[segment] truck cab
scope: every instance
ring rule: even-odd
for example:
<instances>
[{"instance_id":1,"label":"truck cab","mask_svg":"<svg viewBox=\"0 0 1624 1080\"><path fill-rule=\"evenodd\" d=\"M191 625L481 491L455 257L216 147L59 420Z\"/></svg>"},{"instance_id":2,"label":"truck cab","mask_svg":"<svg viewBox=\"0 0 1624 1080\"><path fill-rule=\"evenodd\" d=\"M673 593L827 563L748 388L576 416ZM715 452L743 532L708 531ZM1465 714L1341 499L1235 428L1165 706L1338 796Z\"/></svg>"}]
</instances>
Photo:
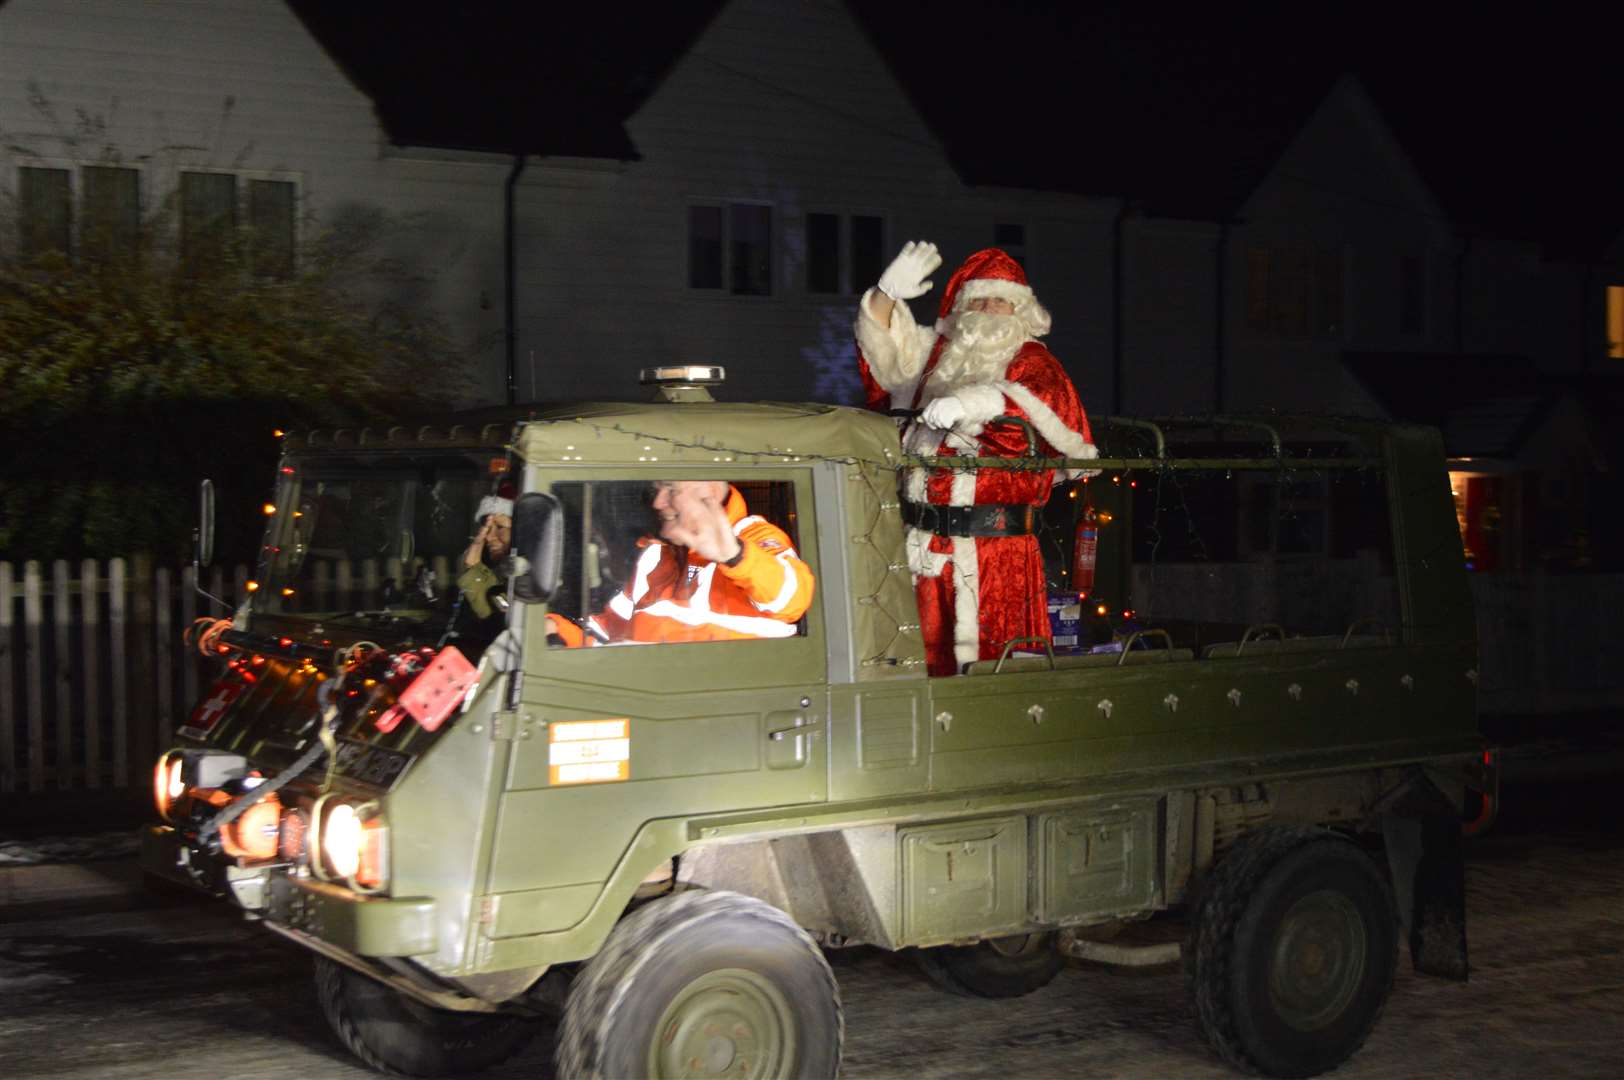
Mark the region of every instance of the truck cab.
<instances>
[{"instance_id":1,"label":"truck cab","mask_svg":"<svg viewBox=\"0 0 1624 1080\"><path fill-rule=\"evenodd\" d=\"M715 403L696 379L680 378L655 403L574 405L499 423L289 437L253 599L210 638L223 669L155 770L160 822L143 834L146 869L214 891L318 957L317 990L336 1033L364 1062L417 1076L479 1068L514 1052L539 1011L562 1010L557 1051L561 1075L835 1075L842 1047L838 990L823 951L862 945L906 952L950 991L997 998L1038 990L1069 957L1138 964L1187 956L1202 1030L1226 1061L1271 1075L1306 1075L1339 1065L1365 1038L1388 992L1402 939L1419 969L1464 979L1466 958L1459 819L1467 791L1494 789L1475 719L1475 628L1440 442L1431 430L1373 423L1226 417L1097 421L1098 461L910 460L889 417L825 404ZM1013 642L950 677L927 677L898 492L899 471L920 464L961 469L1087 467L1088 481L1056 487L1042 529L1060 635ZM786 538L817 584L810 607L769 634L720 640L565 642L559 620L578 627L626 596L651 545L650 486L665 480L721 480ZM495 627L474 625L453 584L479 498L505 484L514 498L514 550ZM1096 571L1085 589L1070 579L1077 522L1098 522ZM1123 945L1121 929L1172 912L1184 917L1178 941Z\"/></svg>"}]
</instances>

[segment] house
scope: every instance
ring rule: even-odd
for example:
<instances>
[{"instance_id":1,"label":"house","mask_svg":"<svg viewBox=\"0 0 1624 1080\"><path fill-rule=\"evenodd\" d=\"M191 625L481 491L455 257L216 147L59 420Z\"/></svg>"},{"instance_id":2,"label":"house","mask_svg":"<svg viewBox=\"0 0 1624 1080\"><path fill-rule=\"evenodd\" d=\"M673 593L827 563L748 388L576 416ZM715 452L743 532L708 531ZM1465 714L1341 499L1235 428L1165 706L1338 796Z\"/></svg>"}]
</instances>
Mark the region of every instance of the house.
<instances>
[{"instance_id":1,"label":"house","mask_svg":"<svg viewBox=\"0 0 1624 1080\"><path fill-rule=\"evenodd\" d=\"M999 242L1024 259L1056 317L1055 348L1085 386L1103 361L1111 201L1061 193L967 188L870 41L839 0L735 0L715 10L637 103L617 140L612 119L573 128L493 120L573 107L580 93L539 105L533 99L487 103L461 127L434 95L402 109L365 50L337 58L282 0L122 4L112 0L6 0L0 12L0 185L20 221L7 241L73 247L87 219L109 204L128 219L177 199L180 240L227 217L299 243L299 232L361 207L382 207L413 223L400 246L431 278L405 302L437 308L472 355L471 402L635 395L637 369L660 362L724 363L737 396L857 400L849 333L856 300L904 239L928 236L954 257Z\"/></svg>"},{"instance_id":2,"label":"house","mask_svg":"<svg viewBox=\"0 0 1624 1080\"><path fill-rule=\"evenodd\" d=\"M897 73L908 52L892 39L881 53L872 15L838 0L741 0L548 16L549 35L491 34L489 16L409 5L398 18L358 19L313 0L156 0L0 0L0 198L17 219L0 244L74 246L87 224L175 206L179 239L227 220L255 226L281 259L293 259L308 231L358 209L385 208L404 222L397 250L425 273L397 299L441 314L469 355L468 403L634 395L636 370L657 362L723 363L736 396L856 401L849 329L856 299L904 239L932 238L951 260L994 243L1021 257L1056 321L1050 341L1094 414L1276 409L1390 415L1345 362L1350 355L1518 354L1548 373L1572 368L1588 354L1573 315L1587 301L1600 320L1605 286L1578 263L1552 263L1529 241L1450 216L1357 78L1284 85L1249 102L1251 124L1224 124L1199 110L1214 87L1191 83L1172 116L1144 100L1160 69L1102 68L1096 79L1140 79L1136 93L1107 97L1041 152L998 155L1006 170L967 166Z\"/></svg>"}]
</instances>

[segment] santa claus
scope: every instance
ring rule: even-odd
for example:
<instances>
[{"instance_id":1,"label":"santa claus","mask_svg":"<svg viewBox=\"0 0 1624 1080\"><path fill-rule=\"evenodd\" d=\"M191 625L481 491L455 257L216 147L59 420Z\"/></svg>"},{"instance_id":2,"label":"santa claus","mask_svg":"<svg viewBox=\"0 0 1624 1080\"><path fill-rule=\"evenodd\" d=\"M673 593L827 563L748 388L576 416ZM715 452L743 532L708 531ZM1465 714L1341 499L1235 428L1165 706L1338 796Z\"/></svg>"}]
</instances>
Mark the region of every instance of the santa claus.
<instances>
[{"instance_id":1,"label":"santa claus","mask_svg":"<svg viewBox=\"0 0 1624 1080\"><path fill-rule=\"evenodd\" d=\"M1020 425L991 422L1004 416L1025 419L1038 436L1040 457L1096 458L1087 419L1073 384L1053 354L1037 340L1050 330L1051 316L1037 301L1020 264L1001 249L986 249L971 256L948 280L934 327L918 327L906 302L931 290L930 274L942 264L934 244L910 241L860 303L856 326L860 368L870 408L919 411L902 432L904 449L917 456L1020 457L1033 451ZM1049 638L1045 575L1035 530L1053 484L1076 474L1053 470L914 468L905 476L903 509L930 675L950 675L975 660L998 657L1009 642L1022 638Z\"/></svg>"}]
</instances>

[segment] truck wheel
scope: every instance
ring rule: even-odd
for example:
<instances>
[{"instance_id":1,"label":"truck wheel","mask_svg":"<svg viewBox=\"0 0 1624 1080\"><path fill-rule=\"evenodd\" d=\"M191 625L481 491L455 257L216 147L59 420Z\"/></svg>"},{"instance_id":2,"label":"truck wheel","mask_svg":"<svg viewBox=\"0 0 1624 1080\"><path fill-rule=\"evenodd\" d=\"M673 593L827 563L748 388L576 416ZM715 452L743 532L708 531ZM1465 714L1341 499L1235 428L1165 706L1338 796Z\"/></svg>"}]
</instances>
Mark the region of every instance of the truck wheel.
<instances>
[{"instance_id":1,"label":"truck wheel","mask_svg":"<svg viewBox=\"0 0 1624 1080\"><path fill-rule=\"evenodd\" d=\"M1390 890L1371 859L1352 844L1321 828L1290 827L1263 830L1243 838L1213 872L1192 921L1192 943L1185 953L1189 983L1202 1032L1219 1055L1236 1068L1281 1077L1307 1077L1332 1069L1353 1055L1373 1029L1392 985L1397 963L1397 916Z\"/></svg>"},{"instance_id":2,"label":"truck wheel","mask_svg":"<svg viewBox=\"0 0 1624 1080\"><path fill-rule=\"evenodd\" d=\"M836 982L817 944L783 912L757 899L725 891L692 890L651 901L623 919L571 988L557 1042L557 1074L565 1078L710 1076L828 1078L838 1074L843 1042L843 1015Z\"/></svg>"},{"instance_id":3,"label":"truck wheel","mask_svg":"<svg viewBox=\"0 0 1624 1080\"><path fill-rule=\"evenodd\" d=\"M946 946L916 950L917 963L935 983L955 993L986 998L1015 998L1034 992L1051 982L1064 965L1064 958L1055 946L1053 933L1036 933L980 942L969 946Z\"/></svg>"},{"instance_id":4,"label":"truck wheel","mask_svg":"<svg viewBox=\"0 0 1624 1080\"><path fill-rule=\"evenodd\" d=\"M485 1013L466 1013L431 1008L405 996L382 983L324 957L315 958L316 993L326 1019L345 1046L366 1065L384 1073L420 1077L476 1072L494 1066L521 1050L536 1035L539 1025L529 1018Z\"/></svg>"}]
</instances>

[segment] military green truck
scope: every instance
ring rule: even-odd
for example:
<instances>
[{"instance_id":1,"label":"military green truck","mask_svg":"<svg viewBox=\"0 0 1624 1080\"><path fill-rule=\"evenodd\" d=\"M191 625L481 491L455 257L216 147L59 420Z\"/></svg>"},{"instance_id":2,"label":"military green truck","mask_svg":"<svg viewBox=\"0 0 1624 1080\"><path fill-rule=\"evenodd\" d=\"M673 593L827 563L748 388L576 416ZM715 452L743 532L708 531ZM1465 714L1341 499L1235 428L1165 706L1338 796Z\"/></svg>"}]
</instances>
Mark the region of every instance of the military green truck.
<instances>
[{"instance_id":1,"label":"military green truck","mask_svg":"<svg viewBox=\"0 0 1624 1080\"><path fill-rule=\"evenodd\" d=\"M1417 970L1466 978L1461 816L1470 792L1493 797L1493 767L1475 724L1475 623L1441 444L1433 430L1350 420L1219 417L1096 421L1097 461L953 459L951 468L1086 468L1088 479L1059 485L1044 515L1044 548L1068 619L1056 640L1021 640L949 677L927 677L897 482L908 467L893 418L829 405L716 403L697 374L678 371L653 403L575 405L499 421L288 435L251 600L202 637L223 668L155 768L159 823L143 832L147 871L214 891L315 956L317 994L334 1031L360 1059L383 1071L425 1076L484 1068L512 1054L553 1014L560 1076L835 1076L845 1025L826 950L863 946L909 953L947 990L993 998L1038 991L1071 959L1118 964L1184 963L1200 1029L1235 1067L1280 1076L1313 1075L1356 1051L1384 1007L1404 940ZM813 606L772 638L560 648L559 619L580 626L624 588L649 532L649 485L660 479L723 479L788 536L817 579ZM454 582L481 498L511 484L515 549L495 630L471 620ZM1099 529L1094 581L1069 583L1072 528L1086 510Z\"/></svg>"}]
</instances>

